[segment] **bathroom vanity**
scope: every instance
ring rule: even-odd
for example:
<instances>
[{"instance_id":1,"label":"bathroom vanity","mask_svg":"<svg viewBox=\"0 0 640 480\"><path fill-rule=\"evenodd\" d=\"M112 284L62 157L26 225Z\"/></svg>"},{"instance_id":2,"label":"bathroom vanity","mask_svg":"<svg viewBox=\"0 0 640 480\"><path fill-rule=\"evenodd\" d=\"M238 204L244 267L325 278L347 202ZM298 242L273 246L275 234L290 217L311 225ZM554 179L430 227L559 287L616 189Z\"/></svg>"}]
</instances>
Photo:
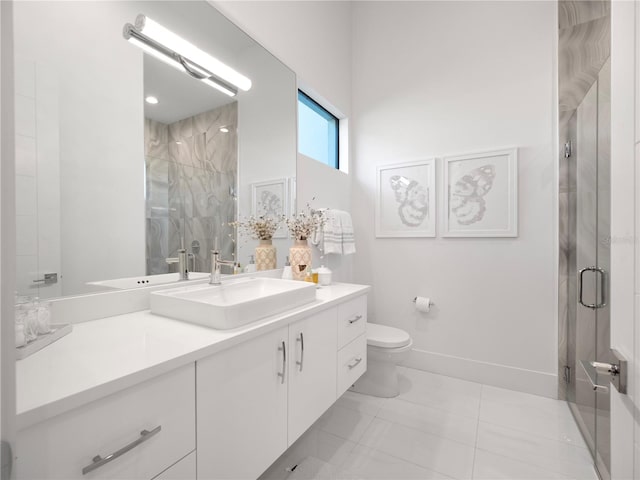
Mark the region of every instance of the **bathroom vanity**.
<instances>
[{"instance_id":1,"label":"bathroom vanity","mask_svg":"<svg viewBox=\"0 0 640 480\"><path fill-rule=\"evenodd\" d=\"M17 364L18 438L17 479L51 478L204 479L257 478L366 371L366 285L338 284L318 289L315 302L230 330L217 330L156 315L146 310L75 324L73 333Z\"/></svg>"}]
</instances>

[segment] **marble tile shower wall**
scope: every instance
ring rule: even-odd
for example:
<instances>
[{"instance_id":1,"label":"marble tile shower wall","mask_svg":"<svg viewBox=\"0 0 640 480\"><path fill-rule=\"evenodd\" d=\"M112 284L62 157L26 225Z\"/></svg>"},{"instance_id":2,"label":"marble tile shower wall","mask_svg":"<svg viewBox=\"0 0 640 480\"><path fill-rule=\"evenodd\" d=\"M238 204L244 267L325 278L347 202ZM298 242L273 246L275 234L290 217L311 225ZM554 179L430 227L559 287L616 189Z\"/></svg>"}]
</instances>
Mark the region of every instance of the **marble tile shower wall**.
<instances>
[{"instance_id":1,"label":"marble tile shower wall","mask_svg":"<svg viewBox=\"0 0 640 480\"><path fill-rule=\"evenodd\" d=\"M583 1L579 0L560 0L558 4L558 30L559 122L559 260L558 327L559 351L558 360L559 398L566 399L566 384L563 377L564 366L571 364L568 358L575 358L576 348L576 336L575 327L568 319L576 318L577 280L576 254L577 248L576 216L577 206L577 175L575 162L578 155L577 128L577 109L596 80L610 54L610 2L606 0ZM573 149L570 159L564 157L564 144L570 141Z\"/></svg>"},{"instance_id":2,"label":"marble tile shower wall","mask_svg":"<svg viewBox=\"0 0 640 480\"><path fill-rule=\"evenodd\" d=\"M237 205L235 194L237 182L237 106L236 102L167 125L150 119L145 119L146 194L147 274L167 273L176 269L166 264L166 258L175 256L183 243L186 250L194 255L194 271L208 271L210 263L210 250L214 249L216 237L223 258L229 259L233 258L235 239L233 231L227 224L235 220ZM228 128L226 133L219 130L223 126Z\"/></svg>"}]
</instances>

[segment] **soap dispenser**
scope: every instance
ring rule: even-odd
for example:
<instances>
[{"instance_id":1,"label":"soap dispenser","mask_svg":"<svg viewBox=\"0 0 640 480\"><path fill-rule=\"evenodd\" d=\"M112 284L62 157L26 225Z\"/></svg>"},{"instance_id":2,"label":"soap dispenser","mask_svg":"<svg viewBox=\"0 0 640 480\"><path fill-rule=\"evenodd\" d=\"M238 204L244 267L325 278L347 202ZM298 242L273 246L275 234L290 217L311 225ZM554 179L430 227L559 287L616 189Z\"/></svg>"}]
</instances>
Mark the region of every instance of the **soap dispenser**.
<instances>
[{"instance_id":1,"label":"soap dispenser","mask_svg":"<svg viewBox=\"0 0 640 480\"><path fill-rule=\"evenodd\" d=\"M285 267L284 267L282 275L282 279L291 280L293 279L292 268L290 264L289 258L287 255L286 260Z\"/></svg>"},{"instance_id":2,"label":"soap dispenser","mask_svg":"<svg viewBox=\"0 0 640 480\"><path fill-rule=\"evenodd\" d=\"M256 272L256 266L255 262L254 257L253 255L250 255L250 259L249 264L246 265L245 270L244 268L245 273L252 273Z\"/></svg>"}]
</instances>

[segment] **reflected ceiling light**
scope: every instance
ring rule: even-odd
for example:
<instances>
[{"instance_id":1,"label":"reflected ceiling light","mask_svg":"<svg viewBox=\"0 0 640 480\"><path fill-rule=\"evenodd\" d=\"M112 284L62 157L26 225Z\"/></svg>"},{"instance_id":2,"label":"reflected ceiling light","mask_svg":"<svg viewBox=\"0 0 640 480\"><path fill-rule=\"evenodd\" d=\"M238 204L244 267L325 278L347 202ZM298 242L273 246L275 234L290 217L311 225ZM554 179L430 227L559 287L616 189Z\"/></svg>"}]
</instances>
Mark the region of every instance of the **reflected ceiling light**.
<instances>
[{"instance_id":1,"label":"reflected ceiling light","mask_svg":"<svg viewBox=\"0 0 640 480\"><path fill-rule=\"evenodd\" d=\"M219 128L219 131L223 133L228 133L229 131L228 127L224 126L223 126Z\"/></svg>"},{"instance_id":2,"label":"reflected ceiling light","mask_svg":"<svg viewBox=\"0 0 640 480\"><path fill-rule=\"evenodd\" d=\"M159 103L159 100L154 96L147 96L145 99L146 102L150 104L154 104L154 105Z\"/></svg>"},{"instance_id":3,"label":"reflected ceiling light","mask_svg":"<svg viewBox=\"0 0 640 480\"><path fill-rule=\"evenodd\" d=\"M175 68L184 72L229 96L236 96L238 89L245 91L249 90L252 85L251 80L182 38L146 16L141 14L136 17L135 26L127 23L124 27L123 34L125 39L157 58Z\"/></svg>"}]
</instances>

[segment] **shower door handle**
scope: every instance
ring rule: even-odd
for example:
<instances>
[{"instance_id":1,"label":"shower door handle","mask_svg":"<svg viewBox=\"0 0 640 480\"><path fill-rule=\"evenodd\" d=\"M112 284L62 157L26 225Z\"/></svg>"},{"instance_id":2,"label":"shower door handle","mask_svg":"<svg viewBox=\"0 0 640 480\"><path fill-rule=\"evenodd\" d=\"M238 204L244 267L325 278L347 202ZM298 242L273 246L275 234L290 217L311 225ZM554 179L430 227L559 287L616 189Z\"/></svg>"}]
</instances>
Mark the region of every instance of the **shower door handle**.
<instances>
[{"instance_id":1,"label":"shower door handle","mask_svg":"<svg viewBox=\"0 0 640 480\"><path fill-rule=\"evenodd\" d=\"M606 302L606 272L602 269L598 267L593 266L591 267L585 267L579 271L579 279L578 281L579 285L578 300L581 305L587 308L594 309L598 309L603 308L607 305ZM600 278L600 303L588 304L584 303L583 298L583 280L584 274L589 271L599 274Z\"/></svg>"}]
</instances>

